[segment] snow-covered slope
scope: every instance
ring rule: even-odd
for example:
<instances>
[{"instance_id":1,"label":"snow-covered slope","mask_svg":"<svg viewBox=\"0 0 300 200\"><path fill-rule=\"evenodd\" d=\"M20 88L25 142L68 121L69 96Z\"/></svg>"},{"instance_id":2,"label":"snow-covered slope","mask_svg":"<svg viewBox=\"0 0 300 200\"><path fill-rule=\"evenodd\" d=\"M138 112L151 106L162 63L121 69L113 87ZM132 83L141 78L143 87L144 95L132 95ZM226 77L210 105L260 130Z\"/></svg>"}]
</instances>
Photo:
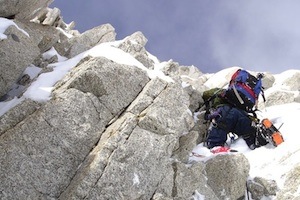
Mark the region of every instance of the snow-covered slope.
<instances>
[{"instance_id":1,"label":"snow-covered slope","mask_svg":"<svg viewBox=\"0 0 300 200\"><path fill-rule=\"evenodd\" d=\"M300 103L296 102L265 107L262 103L263 107L257 113L259 118L262 119L267 118L271 120L278 129L279 127L285 141L277 147L275 147L271 144L267 144L266 146L260 147L254 150L250 150L243 139L239 139L231 144L231 148L237 150L245 155L248 159L250 163L250 175L249 179L256 177L262 177L269 180L275 180L281 190L283 187L288 173L296 166L300 163L299 156L300 158L300 138L299 129ZM273 86L265 91L266 98L272 97L272 93L280 91L286 92L294 94L295 97L299 95L299 90L294 90L297 89L297 79L294 84L292 84L285 81L300 72L299 70L289 70L274 76L275 80ZM236 67L227 69L221 71L212 76L206 84L211 87L222 87L230 77L225 78L229 71L235 71ZM214 156L205 146L201 143L192 150L197 154L195 155L205 155L206 157L191 156L190 161L206 161ZM290 195L296 197L300 195L300 190L299 189L294 193ZM274 199L277 197L269 197L268 199ZM291 85L295 85L294 89ZM280 102L280 98L276 100ZM260 101L264 100L261 97Z\"/></svg>"}]
</instances>

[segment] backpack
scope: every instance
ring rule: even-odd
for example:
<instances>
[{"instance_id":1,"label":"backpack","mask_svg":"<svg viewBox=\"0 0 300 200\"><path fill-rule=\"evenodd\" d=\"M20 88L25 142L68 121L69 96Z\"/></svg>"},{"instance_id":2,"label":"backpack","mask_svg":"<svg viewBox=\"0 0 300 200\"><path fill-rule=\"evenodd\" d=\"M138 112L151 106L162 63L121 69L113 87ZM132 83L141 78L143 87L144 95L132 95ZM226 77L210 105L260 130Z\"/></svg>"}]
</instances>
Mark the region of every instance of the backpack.
<instances>
[{"instance_id":1,"label":"backpack","mask_svg":"<svg viewBox=\"0 0 300 200\"><path fill-rule=\"evenodd\" d=\"M229 103L236 107L246 111L249 112L253 112L253 107L258 104L257 103L260 92L263 96L264 102L265 100L263 93L263 90L261 78L264 76L262 74L258 74L257 78L251 74L247 71L242 69L238 69L232 76L227 90L226 91L224 96L228 103Z\"/></svg>"},{"instance_id":2,"label":"backpack","mask_svg":"<svg viewBox=\"0 0 300 200\"><path fill-rule=\"evenodd\" d=\"M205 106L209 109L210 108L216 108L221 105L226 104L226 102L224 98L222 96L226 90L221 88L213 88L208 90L207 90L203 92L202 97L202 98L204 101Z\"/></svg>"}]
</instances>

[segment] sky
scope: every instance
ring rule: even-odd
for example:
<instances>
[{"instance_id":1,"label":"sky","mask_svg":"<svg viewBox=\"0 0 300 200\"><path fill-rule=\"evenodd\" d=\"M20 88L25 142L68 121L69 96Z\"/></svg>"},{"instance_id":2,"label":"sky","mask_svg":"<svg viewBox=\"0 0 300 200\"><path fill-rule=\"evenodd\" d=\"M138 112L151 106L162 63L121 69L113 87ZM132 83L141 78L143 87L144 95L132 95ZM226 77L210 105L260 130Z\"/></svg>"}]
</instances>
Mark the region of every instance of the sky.
<instances>
[{"instance_id":1,"label":"sky","mask_svg":"<svg viewBox=\"0 0 300 200\"><path fill-rule=\"evenodd\" d=\"M298 129L300 110L300 103L291 103L264 108L262 113L257 113L260 119L267 118L271 120L278 129L281 125L280 131L285 141L276 148L271 144L251 150L248 147L243 139L237 139L234 143L230 147L245 155L249 161L250 167L249 179L251 180L255 177L261 177L276 181L279 187L282 188L284 183L286 173L290 171L295 165L299 164L300 149L299 144L300 137ZM36 78L27 89L16 94L13 92L8 94L13 94L17 96L21 95L21 98L12 98L12 100L0 102L0 117L10 109L22 102L25 98L40 102L48 102L51 98L51 92L55 83L63 78L72 68L76 66L81 59L87 56L98 57L103 56L117 63L135 66L144 70L148 73L149 78L159 77L167 81L173 81L170 77L164 75L161 70L162 66L167 64L167 62L161 62L154 56L148 57L154 61L155 65L154 69L150 70L144 66L132 56L117 48L116 48L122 40L118 41L100 44L72 58L68 59L59 55L55 49L53 48L43 54L43 58L49 58L55 55L58 55L58 62L47 66L54 70L37 76L40 71L38 67L33 66L28 66L24 73L28 73L32 79ZM289 90L282 82L300 71L289 70L275 76L275 82L271 88L265 91L268 96L268 90L282 91ZM190 157L190 161L205 162L215 156L210 153L209 150L201 143L196 146L192 147L194 152L201 155L205 155L205 159L193 156ZM0 18L0 40L6 40L4 33L8 25L13 25L18 26L12 21L4 18ZM219 77L226 77L230 69L220 70L216 75ZM200 200L204 200L205 196L198 194L196 199ZM195 123L198 119L198 113L194 113ZM300 191L298 190L294 195L300 197ZM18 92L18 87L12 88ZM296 96L300 91L294 91ZM223 79L214 79L216 80L223 81ZM182 87L187 86L184 83Z\"/></svg>"},{"instance_id":2,"label":"sky","mask_svg":"<svg viewBox=\"0 0 300 200\"><path fill-rule=\"evenodd\" d=\"M50 7L56 7L61 10L64 21L68 23L75 21L76 25L75 29L82 32L103 24L109 23L116 29L117 39L121 39L137 31L141 31L149 41L145 48L163 62L172 59L182 65L189 66L193 65L199 68L203 73L212 73L228 67L239 66L249 70L261 72L279 73L288 69L300 69L300 14L299 10L300 0L267 0L263 1L259 0L244 1L236 0L225 1L219 0L184 1L180 0L151 1L147 0L132 0L128 1L118 0L101 1L97 0L54 0Z\"/></svg>"}]
</instances>

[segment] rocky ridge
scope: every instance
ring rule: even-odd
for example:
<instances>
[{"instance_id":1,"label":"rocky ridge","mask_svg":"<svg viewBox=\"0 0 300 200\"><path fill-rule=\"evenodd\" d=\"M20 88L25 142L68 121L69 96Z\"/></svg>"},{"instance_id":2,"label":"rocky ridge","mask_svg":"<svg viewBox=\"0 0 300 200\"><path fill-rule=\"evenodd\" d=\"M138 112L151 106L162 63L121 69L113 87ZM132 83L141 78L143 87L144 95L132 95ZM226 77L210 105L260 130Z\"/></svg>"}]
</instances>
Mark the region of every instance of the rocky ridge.
<instances>
[{"instance_id":1,"label":"rocky ridge","mask_svg":"<svg viewBox=\"0 0 300 200\"><path fill-rule=\"evenodd\" d=\"M83 59L61 80L54 86L51 99L45 102L37 102L30 99L25 100L0 116L0 199L71 199L151 199L155 200L170 199L192 199L204 195L206 199L241 199L245 195L246 183L249 173L249 163L243 154L219 155L206 162L187 164L191 148L201 142L206 128L201 119L195 121L193 113L202 102L201 95L205 89L224 84L229 80L220 81L219 74L224 74L223 70L212 75L204 74L193 66L181 66L173 61L164 62L160 70L170 79L150 77L146 70L130 65L120 64L104 57L96 57L88 56ZM113 27L109 24L102 25L81 34L73 29L74 25L63 22L59 9L47 8L51 1L15 1L1 1L0 18L13 21L16 25L9 26L4 33L8 38L0 40L0 64L1 70L0 81L1 85L0 94L2 101L8 101L15 97L20 97L36 77L28 77L24 72L27 67L33 65L42 69L37 76L52 70L47 65L58 62L58 57L45 58L43 54L53 48L62 56L71 58L99 44L114 41L116 34ZM300 80L300 71L295 71L293 77L286 77L281 83L275 82L274 75L267 73L263 81L268 99L266 105L294 102L300 102L299 92L300 84L292 80ZM155 69L157 62L145 49L147 39L140 31L126 38L118 45L119 49L129 54L149 70ZM281 192L271 181L258 177L249 188L254 197L273 195L277 192L281 199L287 198L290 191L296 188L289 181ZM9 92L16 87L22 88L16 95ZM295 167L288 177L292 178L299 168ZM228 68L228 77L236 68Z\"/></svg>"}]
</instances>

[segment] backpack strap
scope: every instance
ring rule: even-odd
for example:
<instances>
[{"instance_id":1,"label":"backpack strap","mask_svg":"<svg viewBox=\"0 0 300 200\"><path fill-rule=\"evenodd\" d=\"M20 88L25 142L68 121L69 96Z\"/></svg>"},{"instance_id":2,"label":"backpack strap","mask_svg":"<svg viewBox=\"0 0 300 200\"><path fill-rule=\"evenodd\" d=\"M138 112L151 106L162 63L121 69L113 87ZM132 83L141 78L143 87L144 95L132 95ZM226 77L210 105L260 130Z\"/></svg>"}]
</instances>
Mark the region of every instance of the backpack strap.
<instances>
[{"instance_id":1,"label":"backpack strap","mask_svg":"<svg viewBox=\"0 0 300 200\"><path fill-rule=\"evenodd\" d=\"M242 99L237 90L234 84L232 84L232 86L234 93L235 94L237 98L241 105L242 104L243 106L244 102L243 99Z\"/></svg>"},{"instance_id":2,"label":"backpack strap","mask_svg":"<svg viewBox=\"0 0 300 200\"><path fill-rule=\"evenodd\" d=\"M234 81L238 75L240 73L241 69L238 69L232 76L230 82L229 83L229 87L232 83L233 84Z\"/></svg>"}]
</instances>

